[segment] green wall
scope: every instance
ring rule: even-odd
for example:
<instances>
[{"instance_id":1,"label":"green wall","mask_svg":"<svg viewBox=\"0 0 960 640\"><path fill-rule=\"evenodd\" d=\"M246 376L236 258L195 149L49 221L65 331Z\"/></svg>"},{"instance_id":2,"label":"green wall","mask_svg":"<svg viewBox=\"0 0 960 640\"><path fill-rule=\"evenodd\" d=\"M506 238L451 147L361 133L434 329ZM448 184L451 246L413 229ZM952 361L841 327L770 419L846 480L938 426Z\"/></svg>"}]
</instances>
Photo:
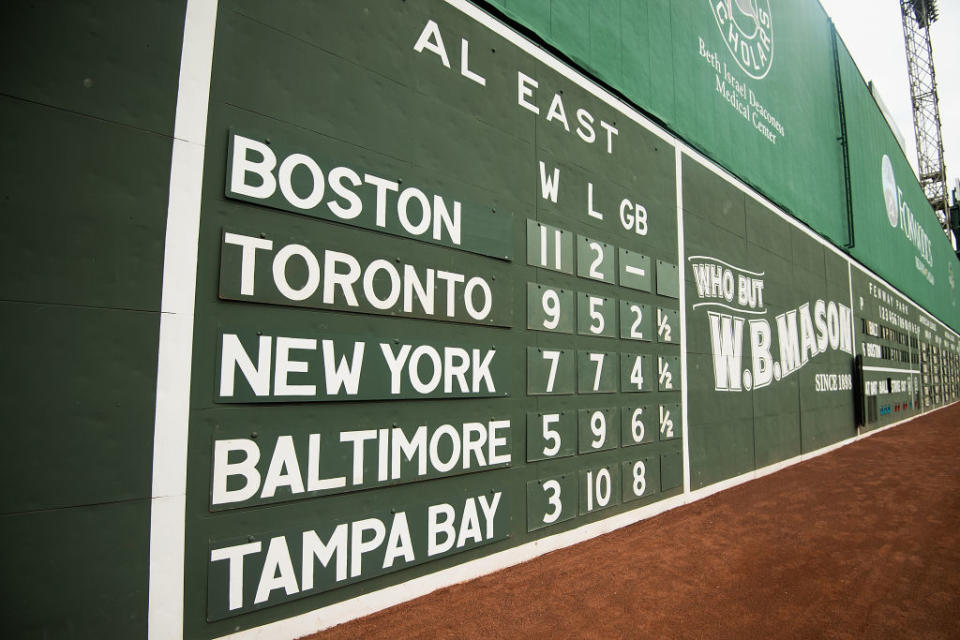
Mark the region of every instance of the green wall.
<instances>
[{"instance_id":1,"label":"green wall","mask_svg":"<svg viewBox=\"0 0 960 640\"><path fill-rule=\"evenodd\" d=\"M811 0L770 0L770 27L742 50L757 56L769 36L773 56L755 67L737 64L711 2L491 2L480 5L509 18L628 100L628 107L445 2L269 4L232 0L218 3L203 172L191 377L184 532L184 598L183 636L206 639L275 622L648 506L680 503L687 449L691 490L736 477L855 436L852 356L865 356L867 431L957 400L960 341L934 319L960 329L955 262L894 139L842 43L837 40L820 6ZM185 2L13 4L4 15L0 113L7 153L1 183L7 214L2 279L4 434L0 523L4 626L19 638L147 636L152 464L163 250ZM287 187L260 195L257 162L266 155L307 155L325 178L325 198L304 205L316 183L301 156ZM342 535L350 555L318 563L309 586L301 563L303 550ZM421 430L434 445L426 467L392 458L391 442L412 441ZM335 372L361 342L367 347L355 393ZM461 232L417 222L424 207L462 218ZM407 345L419 364L393 371L386 355ZM443 514L453 514L456 544L437 544ZM850 194L845 191L840 96L849 144ZM433 348L451 373L430 385ZM366 273L345 293L351 259ZM641 120L633 106L664 122L671 133ZM875 277L837 250L854 239L849 255L871 268ZM243 571L239 601L229 586L234 571ZM884 184L900 188L889 216ZM442 277L464 276L448 299ZM542 181L560 175L555 198ZM795 217L779 216L758 191ZM490 313L482 312L484 286L490 288ZM400 217L402 191L413 218ZM467 437L484 439L465 455Z\"/></svg>"},{"instance_id":2,"label":"green wall","mask_svg":"<svg viewBox=\"0 0 960 640\"><path fill-rule=\"evenodd\" d=\"M3 628L9 636L21 638L145 637L146 631L148 558L154 407L161 276L172 136L183 23L184 2L7 3L0 29L4 62L0 69L0 125L5 145L0 182L4 212L0 316L4 334L2 388L4 446L0 450L0 519Z\"/></svg>"},{"instance_id":3,"label":"green wall","mask_svg":"<svg viewBox=\"0 0 960 640\"><path fill-rule=\"evenodd\" d=\"M960 330L960 294L952 283L960 267L926 200L908 163L841 40L837 39L825 12L815 0L760 0L757 6L770 11L771 64L749 74L728 50L720 23L713 10L721 1L671 2L664 0L613 0L585 3L574 0L490 0L488 4L512 18L643 110L663 121L667 127L816 231L889 280L956 330ZM902 230L875 224L885 212L880 174L881 158L889 156L904 198L931 242L933 286L916 267ZM850 195L845 191L838 76L842 93L849 145ZM753 125L758 113L762 124L770 125L763 113L770 113L785 130L772 142ZM722 80L730 87L742 85L745 98L726 99L717 84ZM853 215L852 234L847 216L848 196ZM834 38L838 49L838 66L833 61Z\"/></svg>"}]
</instances>

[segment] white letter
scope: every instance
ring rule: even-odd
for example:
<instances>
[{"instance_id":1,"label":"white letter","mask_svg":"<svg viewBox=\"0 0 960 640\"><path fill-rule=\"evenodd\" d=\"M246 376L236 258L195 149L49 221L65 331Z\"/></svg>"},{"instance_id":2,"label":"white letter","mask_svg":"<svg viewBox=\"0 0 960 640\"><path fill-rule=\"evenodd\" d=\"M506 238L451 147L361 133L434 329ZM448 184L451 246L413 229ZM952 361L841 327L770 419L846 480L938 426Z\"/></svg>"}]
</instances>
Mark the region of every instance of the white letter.
<instances>
[{"instance_id":1,"label":"white letter","mask_svg":"<svg viewBox=\"0 0 960 640\"><path fill-rule=\"evenodd\" d=\"M402 369L411 349L411 345L405 344L401 346L396 356L392 352L390 345L386 343L381 343L380 346L387 365L391 373L391 394L399 394L400 392Z\"/></svg>"},{"instance_id":2,"label":"white letter","mask_svg":"<svg viewBox=\"0 0 960 640\"><path fill-rule=\"evenodd\" d=\"M450 68L450 64L443 43L439 28L436 22L431 19L428 21L414 46L414 50L419 53L426 49L434 53L440 57L442 63L445 67Z\"/></svg>"},{"instance_id":3,"label":"white letter","mask_svg":"<svg viewBox=\"0 0 960 640\"><path fill-rule=\"evenodd\" d=\"M213 505L244 501L255 495L260 485L261 478L256 466L260 457L260 451L255 442L247 439L215 440L214 446L212 494L211 502ZM243 475L245 481L242 488L231 490L227 488L229 476ZM241 461L234 463L229 463L229 456L232 451L240 451L244 453L244 457Z\"/></svg>"},{"instance_id":4,"label":"white letter","mask_svg":"<svg viewBox=\"0 0 960 640\"><path fill-rule=\"evenodd\" d=\"M576 131L579 137L586 143L591 144L595 141L596 135L593 127L594 117L587 111L581 108L577 110L576 115L580 126L578 126Z\"/></svg>"},{"instance_id":5,"label":"white letter","mask_svg":"<svg viewBox=\"0 0 960 640\"><path fill-rule=\"evenodd\" d=\"M328 249L325 253L324 262L324 281L323 304L335 304L335 287L339 286L348 305L354 307L358 306L357 298L353 290L353 284L360 278L361 270L359 263L352 255ZM336 271L336 264L346 264L349 272L342 274Z\"/></svg>"},{"instance_id":6,"label":"white letter","mask_svg":"<svg viewBox=\"0 0 960 640\"><path fill-rule=\"evenodd\" d=\"M346 486L346 478L342 476L322 479L319 476L319 462L321 439L321 433L309 434L308 469L307 490L311 492L320 490L341 488Z\"/></svg>"},{"instance_id":7,"label":"white letter","mask_svg":"<svg viewBox=\"0 0 960 640\"><path fill-rule=\"evenodd\" d=\"M276 165L276 156L268 146L258 141L234 134L233 141L233 155L230 188L230 192L258 199L266 199L274 194L276 187L276 180L271 172ZM248 172L255 173L260 176L262 183L259 187L246 183L246 176ZM252 150L261 154L262 158L260 162L249 161L247 151Z\"/></svg>"},{"instance_id":8,"label":"white letter","mask_svg":"<svg viewBox=\"0 0 960 640\"><path fill-rule=\"evenodd\" d=\"M287 377L290 372L307 373L309 365L306 361L289 360L289 353L290 349L307 350L316 350L316 339L277 337L276 344L276 360L274 386L274 394L278 396L312 396L316 394L316 386L312 384L304 385L288 385Z\"/></svg>"},{"instance_id":9,"label":"white letter","mask_svg":"<svg viewBox=\"0 0 960 640\"><path fill-rule=\"evenodd\" d=\"M229 561L228 568L228 576L229 610L234 610L243 607L243 557L252 553L260 553L263 544L259 541L211 550L211 562L219 561L225 559Z\"/></svg>"},{"instance_id":10,"label":"white letter","mask_svg":"<svg viewBox=\"0 0 960 640\"><path fill-rule=\"evenodd\" d=\"M365 182L375 185L377 191L375 224L381 228L385 226L386 208L386 191L397 191L399 187L398 183L391 181L369 174L365 174L364 178Z\"/></svg>"},{"instance_id":11,"label":"white letter","mask_svg":"<svg viewBox=\"0 0 960 640\"><path fill-rule=\"evenodd\" d=\"M467 40L462 38L461 41L461 74L484 87L486 83L485 78L475 73L468 68L469 64L469 44Z\"/></svg>"},{"instance_id":12,"label":"white letter","mask_svg":"<svg viewBox=\"0 0 960 640\"><path fill-rule=\"evenodd\" d=\"M546 176L546 167L544 161L539 161L541 185L541 194L543 199L547 199L557 204L560 173L558 168L554 167L552 179Z\"/></svg>"},{"instance_id":13,"label":"white letter","mask_svg":"<svg viewBox=\"0 0 960 640\"><path fill-rule=\"evenodd\" d=\"M420 189L413 187L408 187L401 192L398 198L397 205L399 220L403 228L412 235L418 236L423 234L429 229L431 220L431 215L429 199ZM411 222L407 210L409 202L412 198L419 202L421 210L421 220L416 226Z\"/></svg>"},{"instance_id":14,"label":"white letter","mask_svg":"<svg viewBox=\"0 0 960 640\"><path fill-rule=\"evenodd\" d=\"M518 71L518 104L536 114L539 114L539 107L525 100L528 97L532 97L533 93L532 88L538 88L537 81Z\"/></svg>"},{"instance_id":15,"label":"white letter","mask_svg":"<svg viewBox=\"0 0 960 640\"><path fill-rule=\"evenodd\" d=\"M545 120L548 122L553 119L560 120L567 132L569 132L569 127L564 108L561 96L561 94L556 93L552 101Z\"/></svg>"},{"instance_id":16,"label":"white letter","mask_svg":"<svg viewBox=\"0 0 960 640\"><path fill-rule=\"evenodd\" d=\"M601 127L607 131L607 150L608 154L612 153L613 136L618 134L618 130L614 127L602 120L601 121Z\"/></svg>"},{"instance_id":17,"label":"white letter","mask_svg":"<svg viewBox=\"0 0 960 640\"><path fill-rule=\"evenodd\" d=\"M336 581L338 582L346 579L347 575L346 558L348 535L347 523L337 525L326 544L320 538L314 530L304 531L302 535L302 591L308 591L314 587L314 557L326 568L336 551Z\"/></svg>"},{"instance_id":18,"label":"white letter","mask_svg":"<svg viewBox=\"0 0 960 640\"><path fill-rule=\"evenodd\" d=\"M400 276L393 264L383 259L374 259L367 267L363 279L363 289L365 297L370 305L377 309L386 310L394 306L401 295ZM386 272L389 279L389 289L385 298L378 297L373 285L376 276L379 271Z\"/></svg>"},{"instance_id":19,"label":"white letter","mask_svg":"<svg viewBox=\"0 0 960 640\"><path fill-rule=\"evenodd\" d=\"M464 301L467 313L472 318L476 320L483 320L489 315L492 304L492 292L487 282L482 277L476 276L466 282L464 293ZM480 287L483 294L483 302L481 307L478 311L473 302L473 288Z\"/></svg>"},{"instance_id":20,"label":"white letter","mask_svg":"<svg viewBox=\"0 0 960 640\"><path fill-rule=\"evenodd\" d=\"M501 492L496 492L492 501L488 503L485 495L478 496L481 508L486 520L486 538L489 539L493 537L494 533L494 522L498 506L501 496Z\"/></svg>"},{"instance_id":21,"label":"white letter","mask_svg":"<svg viewBox=\"0 0 960 640\"><path fill-rule=\"evenodd\" d=\"M242 247L241 262L241 295L254 295L255 251L258 249L271 250L273 243L269 240L227 232L224 235L224 244L238 245Z\"/></svg>"},{"instance_id":22,"label":"white letter","mask_svg":"<svg viewBox=\"0 0 960 640\"><path fill-rule=\"evenodd\" d=\"M455 541L455 533L453 522L456 516L456 512L450 504L444 503L428 506L428 556L433 556L451 550ZM437 541L441 534L444 538L442 543Z\"/></svg>"},{"instance_id":23,"label":"white letter","mask_svg":"<svg viewBox=\"0 0 960 640\"><path fill-rule=\"evenodd\" d=\"M286 542L284 537L279 536L271 539L267 552L257 589L254 604L265 602L269 597L271 591L282 587L288 596L297 593L299 589Z\"/></svg>"},{"instance_id":24,"label":"white letter","mask_svg":"<svg viewBox=\"0 0 960 640\"><path fill-rule=\"evenodd\" d=\"M505 454L496 454L497 450L502 446L506 446L507 442L506 438L496 435L502 428L509 433L511 424L509 420L492 420L489 424L490 434L488 444L488 458L490 466L503 463L510 464L511 460L511 453L508 447Z\"/></svg>"},{"instance_id":25,"label":"white letter","mask_svg":"<svg viewBox=\"0 0 960 640\"><path fill-rule=\"evenodd\" d=\"M320 283L320 270L318 261L312 251L300 244L291 244L282 248L274 257L272 271L275 285L280 293L290 300L301 301L310 297L316 290ZM305 262L307 269L307 279L304 285L298 289L291 287L286 277L286 264L293 255L299 255Z\"/></svg>"},{"instance_id":26,"label":"white letter","mask_svg":"<svg viewBox=\"0 0 960 640\"><path fill-rule=\"evenodd\" d=\"M446 313L448 317L455 317L455 306L456 284L464 281L464 275L457 273L437 270L436 274L438 278L446 282L447 286L446 291L447 306Z\"/></svg>"},{"instance_id":27,"label":"white letter","mask_svg":"<svg viewBox=\"0 0 960 640\"><path fill-rule=\"evenodd\" d=\"M333 214L341 219L347 220L356 218L362 211L362 203L359 197L352 191L346 188L342 183L344 178L348 179L354 187L360 186L362 182L358 174L348 167L337 167L329 171L328 178L332 191L338 196L348 201L350 207L344 207L334 200L327 203L328 207Z\"/></svg>"},{"instance_id":28,"label":"white letter","mask_svg":"<svg viewBox=\"0 0 960 640\"><path fill-rule=\"evenodd\" d=\"M353 452L352 465L353 469L352 480L352 484L356 486L363 484L364 473L364 441L376 439L377 435L376 430L369 430L347 431L340 433L340 442L353 442Z\"/></svg>"},{"instance_id":29,"label":"white letter","mask_svg":"<svg viewBox=\"0 0 960 640\"><path fill-rule=\"evenodd\" d=\"M391 527L390 534L388 539L382 568L386 569L392 566L395 558L402 556L404 561L409 563L415 560L412 542L405 512L402 511L395 514Z\"/></svg>"},{"instance_id":30,"label":"white letter","mask_svg":"<svg viewBox=\"0 0 960 640\"><path fill-rule=\"evenodd\" d=\"M362 574L362 557L363 553L374 550L383 542L385 535L385 526L381 520L374 518L370 518L353 522L351 536L352 540L351 551L351 577L356 577ZM363 541L363 535L365 531L372 531L374 535L372 539L368 541Z\"/></svg>"},{"instance_id":31,"label":"white letter","mask_svg":"<svg viewBox=\"0 0 960 640\"><path fill-rule=\"evenodd\" d=\"M290 155L281 163L278 174L280 189L285 198L294 206L301 209L311 209L321 202L324 192L325 185L322 171L313 159L303 154L296 153ZM309 195L304 198L300 198L293 189L292 182L292 172L297 165L304 165L311 172L313 185Z\"/></svg>"},{"instance_id":32,"label":"white letter","mask_svg":"<svg viewBox=\"0 0 960 640\"><path fill-rule=\"evenodd\" d=\"M236 334L222 334L221 361L221 372L220 397L232 397L234 393L234 383L235 365L239 366L242 373L256 396L262 396L269 395L271 348L271 338L267 336L259 336L259 348L258 363L256 369Z\"/></svg>"},{"instance_id":33,"label":"white letter","mask_svg":"<svg viewBox=\"0 0 960 640\"><path fill-rule=\"evenodd\" d=\"M473 349L472 352L473 369L472 374L472 393L479 393L481 380L485 380L488 392L493 393L496 391L489 368L492 359L497 351L494 348L487 351L482 362L478 363L480 353L480 349Z\"/></svg>"},{"instance_id":34,"label":"white letter","mask_svg":"<svg viewBox=\"0 0 960 640\"><path fill-rule=\"evenodd\" d=\"M365 342L354 342L352 361L348 365L345 356L341 357L339 363L336 362L335 346L333 340L325 339L321 341L324 361L324 371L326 391L328 395L335 395L339 393L342 386L348 395L357 395L364 357Z\"/></svg>"},{"instance_id":35,"label":"white letter","mask_svg":"<svg viewBox=\"0 0 960 640\"><path fill-rule=\"evenodd\" d=\"M277 488L281 486L289 486L292 494L303 493L304 488L292 436L288 435L283 435L278 437L277 441L265 479L261 496L265 498L273 497ZM287 473L283 473L285 468Z\"/></svg>"}]
</instances>

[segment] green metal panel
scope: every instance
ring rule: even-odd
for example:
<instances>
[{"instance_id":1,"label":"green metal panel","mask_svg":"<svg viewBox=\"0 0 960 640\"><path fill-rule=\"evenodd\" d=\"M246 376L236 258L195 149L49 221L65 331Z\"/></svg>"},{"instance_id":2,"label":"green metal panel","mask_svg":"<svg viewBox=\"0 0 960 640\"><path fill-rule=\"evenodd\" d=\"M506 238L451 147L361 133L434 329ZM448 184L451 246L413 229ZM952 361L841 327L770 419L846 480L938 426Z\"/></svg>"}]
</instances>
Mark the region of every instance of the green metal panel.
<instances>
[{"instance_id":1,"label":"green metal panel","mask_svg":"<svg viewBox=\"0 0 960 640\"><path fill-rule=\"evenodd\" d=\"M655 405L623 406L621 412L621 438L622 446L628 446L653 442L656 438L657 420Z\"/></svg>"},{"instance_id":2,"label":"green metal panel","mask_svg":"<svg viewBox=\"0 0 960 640\"><path fill-rule=\"evenodd\" d=\"M642 303L625 300L620 300L620 338L625 339L647 341L651 341L653 333L652 329L653 321L650 306Z\"/></svg>"},{"instance_id":3,"label":"green metal panel","mask_svg":"<svg viewBox=\"0 0 960 640\"><path fill-rule=\"evenodd\" d=\"M577 276L609 283L614 283L616 276L616 259L615 248L611 245L578 234L577 239Z\"/></svg>"},{"instance_id":4,"label":"green metal panel","mask_svg":"<svg viewBox=\"0 0 960 640\"><path fill-rule=\"evenodd\" d=\"M838 244L847 240L845 220L833 213L844 208L838 108L830 24L822 8L812 1L754 3L756 14L742 14L739 6L712 2L618 1L615 12L612 2L589 3L589 9L574 2L506 2L499 5L507 14L574 59L737 174L760 188ZM591 27L572 30L569 25L577 19ZM726 15L728 5L737 15Z\"/></svg>"},{"instance_id":5,"label":"green metal panel","mask_svg":"<svg viewBox=\"0 0 960 640\"><path fill-rule=\"evenodd\" d=\"M667 491L679 486L682 482L682 460L680 450L660 455L660 487L662 491Z\"/></svg>"},{"instance_id":6,"label":"green metal panel","mask_svg":"<svg viewBox=\"0 0 960 640\"><path fill-rule=\"evenodd\" d=\"M2 514L149 498L151 489L151 467L154 411L153 387L157 363L155 342L159 320L156 313L7 302L0 303L6 364L0 375L8 424L35 425L31 428L9 429L6 446L2 448L0 475L5 486L18 488L4 492L0 505ZM36 474L38 459L46 460L44 474ZM57 364L57 376L45 365ZM35 478L24 484L23 478Z\"/></svg>"},{"instance_id":7,"label":"green metal panel","mask_svg":"<svg viewBox=\"0 0 960 640\"><path fill-rule=\"evenodd\" d=\"M955 330L960 330L960 294L955 283L960 274L960 266L949 242L942 232L915 177L912 169L845 47L840 42L839 59L850 147L851 178L856 244L851 253L881 276L934 313Z\"/></svg>"},{"instance_id":8,"label":"green metal panel","mask_svg":"<svg viewBox=\"0 0 960 640\"><path fill-rule=\"evenodd\" d=\"M445 3L399 3L367 8L344 0L315 5L222 4L218 18L202 204L188 466L184 626L186 637L213 637L303 613L569 529L661 497L658 455L676 450L678 440L659 442L659 404L679 404L679 332L676 284L655 290L653 264L678 264L675 148L622 113ZM466 499L488 494L491 486L503 491L504 534L432 556L420 553L430 534L420 514L443 503L464 508ZM414 562L401 555L384 568L392 521L401 511L409 515ZM338 581L331 537L344 522L351 536L357 522L358 536L346 543L363 561ZM313 531L325 546L319 552L311 585L301 567L303 533ZM460 202L460 243L445 222L433 236L438 205L451 214ZM649 489L633 494L633 463L645 459ZM665 356L675 385L660 390L658 357ZM630 303L642 306L641 339L631 334ZM242 576L213 555L245 554ZM641 397L647 415L635 441L633 414ZM230 608L230 583L241 586L240 606ZM269 171L256 164L273 156L278 163ZM519 101L518 82L530 91ZM282 565L289 553L293 575Z\"/></svg>"},{"instance_id":9,"label":"green metal panel","mask_svg":"<svg viewBox=\"0 0 960 640\"><path fill-rule=\"evenodd\" d=\"M618 281L621 286L648 292L651 291L652 273L651 261L649 256L632 252L620 247L619 254L619 274Z\"/></svg>"},{"instance_id":10,"label":"green metal panel","mask_svg":"<svg viewBox=\"0 0 960 640\"><path fill-rule=\"evenodd\" d=\"M616 334L617 300L608 297L591 295L583 292L578 292L577 297L578 320L577 318L578 333L584 335L592 335L606 337L614 337Z\"/></svg>"},{"instance_id":11,"label":"green metal panel","mask_svg":"<svg viewBox=\"0 0 960 640\"><path fill-rule=\"evenodd\" d=\"M526 235L527 241L527 263L542 268L568 273L573 273L573 234L569 231L527 219Z\"/></svg>"},{"instance_id":12,"label":"green metal panel","mask_svg":"<svg viewBox=\"0 0 960 640\"><path fill-rule=\"evenodd\" d=\"M578 432L579 446L578 453L583 454L619 448L620 444L619 411L615 408L582 409L578 410Z\"/></svg>"},{"instance_id":13,"label":"green metal panel","mask_svg":"<svg viewBox=\"0 0 960 640\"><path fill-rule=\"evenodd\" d=\"M570 394L574 392L576 375L576 353L568 349L543 349L527 347L527 391L528 395L547 394Z\"/></svg>"},{"instance_id":14,"label":"green metal panel","mask_svg":"<svg viewBox=\"0 0 960 640\"><path fill-rule=\"evenodd\" d=\"M574 291L566 289L549 287L544 285L530 282L527 286L527 328L542 331L556 331L562 333L573 333L576 319Z\"/></svg>"},{"instance_id":15,"label":"green metal panel","mask_svg":"<svg viewBox=\"0 0 960 640\"><path fill-rule=\"evenodd\" d=\"M553 458L571 456L577 454L578 432L578 415L572 411L559 411L555 412L527 412L527 462Z\"/></svg>"},{"instance_id":16,"label":"green metal panel","mask_svg":"<svg viewBox=\"0 0 960 640\"><path fill-rule=\"evenodd\" d=\"M0 515L0 536L11 550L0 554L0 571L8 582L4 589L4 628L8 636L27 639L101 637L145 638L147 631L148 550L150 511L150 501L140 499L92 505ZM9 581L16 576L15 587Z\"/></svg>"},{"instance_id":17,"label":"green metal panel","mask_svg":"<svg viewBox=\"0 0 960 640\"><path fill-rule=\"evenodd\" d=\"M566 474L555 477L527 481L527 530L531 531L572 519L577 515L578 509L577 478L574 474Z\"/></svg>"},{"instance_id":18,"label":"green metal panel","mask_svg":"<svg viewBox=\"0 0 960 640\"><path fill-rule=\"evenodd\" d=\"M618 354L614 352L590 351L578 351L578 369L577 373L578 387L577 394L604 393L613 393L617 391Z\"/></svg>"},{"instance_id":19,"label":"green metal panel","mask_svg":"<svg viewBox=\"0 0 960 640\"><path fill-rule=\"evenodd\" d=\"M687 262L687 345L688 417L692 487L704 486L823 447L854 435L853 414L852 363L855 345L847 263L814 238L770 210L744 198L745 191L685 161L684 166L684 196L692 193L691 212L685 221ZM700 213L704 192L715 198L732 230L707 222Z\"/></svg>"},{"instance_id":20,"label":"green metal panel","mask_svg":"<svg viewBox=\"0 0 960 640\"><path fill-rule=\"evenodd\" d=\"M4 63L0 67L0 123L5 155L0 181L4 215L0 316L5 336L2 399L5 407L0 536L8 547L0 562L4 580L3 634L19 638L146 637L153 435L164 240L185 1L129 3L108 0L94 3L8 3L0 23Z\"/></svg>"},{"instance_id":21,"label":"green metal panel","mask_svg":"<svg viewBox=\"0 0 960 640\"><path fill-rule=\"evenodd\" d=\"M613 464L605 466L583 469L579 472L579 503L580 507L579 514L584 515L612 507L621 502L622 488L620 475L621 471L620 465Z\"/></svg>"},{"instance_id":22,"label":"green metal panel","mask_svg":"<svg viewBox=\"0 0 960 640\"><path fill-rule=\"evenodd\" d=\"M642 458L623 462L621 471L623 484L622 493L624 502L645 499L660 492L660 466L659 461L654 455Z\"/></svg>"}]
</instances>

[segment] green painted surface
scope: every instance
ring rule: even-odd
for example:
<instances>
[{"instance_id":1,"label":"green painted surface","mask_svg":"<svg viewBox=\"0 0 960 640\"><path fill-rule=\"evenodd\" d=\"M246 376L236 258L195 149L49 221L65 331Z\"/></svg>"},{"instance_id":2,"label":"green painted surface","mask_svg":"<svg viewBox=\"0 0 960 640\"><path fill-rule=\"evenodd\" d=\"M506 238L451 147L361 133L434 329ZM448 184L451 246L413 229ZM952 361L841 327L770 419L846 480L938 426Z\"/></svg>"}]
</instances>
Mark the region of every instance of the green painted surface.
<instances>
[{"instance_id":1,"label":"green painted surface","mask_svg":"<svg viewBox=\"0 0 960 640\"><path fill-rule=\"evenodd\" d=\"M219 13L210 107L201 222L188 467L184 629L187 637L213 637L297 614L584 524L679 492L682 482L675 150L625 116L448 5L397 3L367 9L350 1L316 7L223 3ZM402 190L416 187L435 211L433 193L462 204L462 242L436 242L416 193L401 207ZM329 546L335 523L348 523L350 553L344 578L320 546L313 585L301 569L302 532L313 531ZM501 492L494 534L475 545L465 500L494 488ZM454 505L465 545L431 556L428 543L439 525L428 516L444 504ZM246 132L271 150L244 157L247 165L275 153L276 168L253 168L238 182L232 169L235 132ZM231 557L244 558L242 595L230 602ZM474 276L490 287L490 311L482 314L482 286L475 286L471 305L460 298ZM400 512L409 519L410 546L400 532L390 543L393 518ZM462 71L460 38L469 42L469 71L483 76L483 85ZM501 251L468 244L485 231L504 246ZM425 303L428 268L436 275L433 305ZM403 546L403 561L386 562L388 544ZM440 285L440 271L463 275L449 290ZM328 206L336 185L360 198L356 210L348 193ZM260 181L278 185L267 199L256 195ZM474 359L473 348L491 354L488 366ZM302 158L281 169L293 150L317 161ZM234 379L225 395L223 362ZM530 92L518 101L518 81ZM505 235L491 221L507 220ZM443 64L437 33L451 66ZM509 436L490 425L506 423ZM576 15L562 17L573 29Z\"/></svg>"},{"instance_id":2,"label":"green painted surface","mask_svg":"<svg viewBox=\"0 0 960 640\"><path fill-rule=\"evenodd\" d=\"M848 239L844 220L832 212L842 210L844 200L837 102L829 25L822 9L814 1L776 1L755 3L770 17L757 22L742 13L721 24L712 7L725 5L707 0L692 2L613 0L587 3L571 0L536 2L504 0L489 3L525 26L685 138L840 245ZM741 66L726 42L732 24L739 41L758 53L761 38L769 38L769 64Z\"/></svg>"},{"instance_id":3,"label":"green painted surface","mask_svg":"<svg viewBox=\"0 0 960 640\"><path fill-rule=\"evenodd\" d=\"M683 188L685 210L686 249L687 329L689 403L688 408L692 487L700 487L815 450L856 434L853 428L853 395L851 381L854 340L847 262L778 215L745 198L744 192L690 161L684 161ZM711 216L708 198L712 203L721 216Z\"/></svg>"},{"instance_id":4,"label":"green painted surface","mask_svg":"<svg viewBox=\"0 0 960 640\"><path fill-rule=\"evenodd\" d=\"M3 401L6 415L0 477L5 489L0 505L0 535L6 543L0 569L5 577L2 611L5 636L23 638L146 637L153 433L164 238L185 2L58 2L10 3L0 24L4 64L0 70L0 123L5 151L0 181L5 218L2 248Z\"/></svg>"},{"instance_id":5,"label":"green painted surface","mask_svg":"<svg viewBox=\"0 0 960 640\"><path fill-rule=\"evenodd\" d=\"M6 545L0 556L0 570L4 577L3 602L0 607L7 636L32 640L59 638L74 640L102 637L146 638L147 624L148 580L147 576L150 500L133 500L95 505L0 515L0 535Z\"/></svg>"},{"instance_id":6,"label":"green painted surface","mask_svg":"<svg viewBox=\"0 0 960 640\"><path fill-rule=\"evenodd\" d=\"M941 231L909 164L849 55L841 42L840 61L850 142L851 180L857 246L850 252L880 275L956 330L960 330L960 293L957 289L960 267L949 242Z\"/></svg>"},{"instance_id":7,"label":"green painted surface","mask_svg":"<svg viewBox=\"0 0 960 640\"><path fill-rule=\"evenodd\" d=\"M150 498L154 409L153 388L157 365L156 340L159 318L154 313L27 303L2 302L0 316L7 364L0 375L7 425L24 425L7 433L7 444L0 454L0 478L5 486L19 489L5 492L0 500L0 513L11 514L37 510ZM54 364L58 375L50 375ZM38 465L45 471L38 475Z\"/></svg>"}]
</instances>

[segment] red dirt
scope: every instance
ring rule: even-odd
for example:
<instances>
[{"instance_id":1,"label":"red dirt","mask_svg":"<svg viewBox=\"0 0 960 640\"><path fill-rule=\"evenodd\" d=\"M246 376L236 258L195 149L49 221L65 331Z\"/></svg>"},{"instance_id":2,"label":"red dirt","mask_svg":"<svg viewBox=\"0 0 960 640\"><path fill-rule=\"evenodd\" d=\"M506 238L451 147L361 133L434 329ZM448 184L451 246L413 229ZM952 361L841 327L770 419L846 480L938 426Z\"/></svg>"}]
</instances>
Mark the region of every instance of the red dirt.
<instances>
[{"instance_id":1,"label":"red dirt","mask_svg":"<svg viewBox=\"0 0 960 640\"><path fill-rule=\"evenodd\" d=\"M960 408L958 404L809 461L617 531L310 636L311 640L429 638L770 638L960 638Z\"/></svg>"}]
</instances>

